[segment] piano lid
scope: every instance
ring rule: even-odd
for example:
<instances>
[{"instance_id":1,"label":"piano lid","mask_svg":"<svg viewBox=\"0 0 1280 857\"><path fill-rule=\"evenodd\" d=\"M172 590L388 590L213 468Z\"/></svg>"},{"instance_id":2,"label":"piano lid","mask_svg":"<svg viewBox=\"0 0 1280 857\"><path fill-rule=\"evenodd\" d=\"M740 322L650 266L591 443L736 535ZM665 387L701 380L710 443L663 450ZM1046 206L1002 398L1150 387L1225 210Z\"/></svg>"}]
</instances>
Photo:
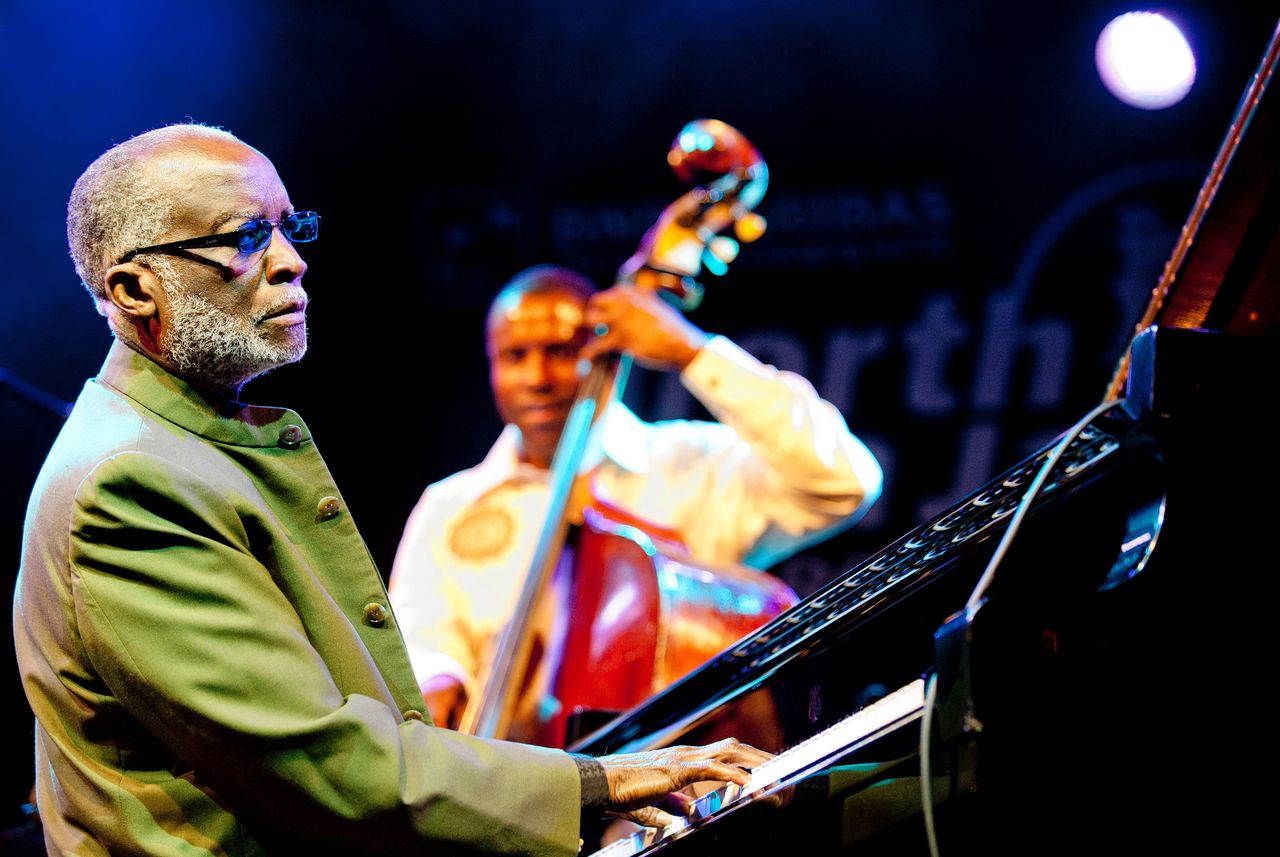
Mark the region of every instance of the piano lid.
<instances>
[{"instance_id":1,"label":"piano lid","mask_svg":"<svg viewBox=\"0 0 1280 857\"><path fill-rule=\"evenodd\" d=\"M1276 26L1259 66L1246 87L1220 147L1134 334L1153 326L1208 330L1241 335L1280 335L1280 184L1276 179L1280 134L1280 109L1275 98L1264 99L1280 60L1280 24ZM1127 377L1129 353L1122 356L1104 401L1120 397Z\"/></svg>"}]
</instances>

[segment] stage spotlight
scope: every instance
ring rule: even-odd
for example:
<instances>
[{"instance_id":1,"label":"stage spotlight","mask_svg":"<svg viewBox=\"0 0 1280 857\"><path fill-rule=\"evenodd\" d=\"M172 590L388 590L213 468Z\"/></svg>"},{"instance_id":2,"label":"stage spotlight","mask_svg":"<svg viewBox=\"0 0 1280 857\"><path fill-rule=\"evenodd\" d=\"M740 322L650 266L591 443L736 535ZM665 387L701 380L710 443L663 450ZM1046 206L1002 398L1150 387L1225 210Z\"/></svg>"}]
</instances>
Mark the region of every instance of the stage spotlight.
<instances>
[{"instance_id":1,"label":"stage spotlight","mask_svg":"<svg viewBox=\"0 0 1280 857\"><path fill-rule=\"evenodd\" d=\"M1162 109L1177 103L1188 93L1195 79L1195 60L1187 40L1174 22L1156 12L1130 12L1113 19L1104 28L1098 38L1095 50L1095 60L1099 75L1110 92L1126 104L1147 110Z\"/></svg>"}]
</instances>

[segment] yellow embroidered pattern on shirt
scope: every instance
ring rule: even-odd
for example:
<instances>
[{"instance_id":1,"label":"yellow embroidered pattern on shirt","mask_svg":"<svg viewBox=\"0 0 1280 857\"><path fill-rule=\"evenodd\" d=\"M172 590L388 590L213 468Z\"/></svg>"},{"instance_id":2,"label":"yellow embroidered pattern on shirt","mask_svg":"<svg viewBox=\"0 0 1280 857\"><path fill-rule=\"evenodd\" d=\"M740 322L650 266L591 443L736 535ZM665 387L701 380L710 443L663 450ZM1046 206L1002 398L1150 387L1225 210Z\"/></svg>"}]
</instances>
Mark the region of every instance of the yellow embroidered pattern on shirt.
<instances>
[{"instance_id":1,"label":"yellow embroidered pattern on shirt","mask_svg":"<svg viewBox=\"0 0 1280 857\"><path fill-rule=\"evenodd\" d=\"M481 505L467 511L452 525L448 538L450 549L459 559L477 562L488 560L500 555L511 547L515 531L515 521L511 512L504 508L491 505Z\"/></svg>"}]
</instances>

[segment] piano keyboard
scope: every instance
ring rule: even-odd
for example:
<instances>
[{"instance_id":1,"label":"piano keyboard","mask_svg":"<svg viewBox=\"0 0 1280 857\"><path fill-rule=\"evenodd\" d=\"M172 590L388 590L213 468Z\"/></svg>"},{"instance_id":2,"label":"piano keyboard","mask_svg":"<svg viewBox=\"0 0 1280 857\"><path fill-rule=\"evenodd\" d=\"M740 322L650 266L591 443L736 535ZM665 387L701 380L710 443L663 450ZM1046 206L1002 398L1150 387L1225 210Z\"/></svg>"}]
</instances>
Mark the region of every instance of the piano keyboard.
<instances>
[{"instance_id":1,"label":"piano keyboard","mask_svg":"<svg viewBox=\"0 0 1280 857\"><path fill-rule=\"evenodd\" d=\"M923 712L925 681L917 679L863 708L827 729L776 755L753 771L747 785L727 784L699 798L695 803L688 819L678 819L664 829L646 828L597 850L591 857L631 857L663 842L683 835L707 819L763 790L855 749L880 735L886 730L919 716Z\"/></svg>"}]
</instances>

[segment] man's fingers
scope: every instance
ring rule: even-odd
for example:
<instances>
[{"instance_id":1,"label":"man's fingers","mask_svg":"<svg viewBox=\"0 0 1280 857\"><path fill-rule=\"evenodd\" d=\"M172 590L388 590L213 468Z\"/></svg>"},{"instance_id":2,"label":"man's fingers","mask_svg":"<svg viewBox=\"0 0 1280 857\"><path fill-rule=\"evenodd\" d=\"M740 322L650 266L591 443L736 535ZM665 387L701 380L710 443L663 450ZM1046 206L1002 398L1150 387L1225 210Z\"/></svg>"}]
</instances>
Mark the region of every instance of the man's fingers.
<instances>
[{"instance_id":1,"label":"man's fingers","mask_svg":"<svg viewBox=\"0 0 1280 857\"><path fill-rule=\"evenodd\" d=\"M682 790L672 792L653 805L675 816L688 817L692 811L697 797Z\"/></svg>"},{"instance_id":2,"label":"man's fingers","mask_svg":"<svg viewBox=\"0 0 1280 857\"><path fill-rule=\"evenodd\" d=\"M625 819L646 827L664 828L673 823L677 820L675 816L655 806L647 806L634 810L621 813L612 813L617 817Z\"/></svg>"},{"instance_id":3,"label":"man's fingers","mask_svg":"<svg viewBox=\"0 0 1280 857\"><path fill-rule=\"evenodd\" d=\"M754 768L772 758L773 754L761 750L732 738L728 738L705 747L690 746L678 748L682 754L695 757L708 757L732 765L749 768Z\"/></svg>"},{"instance_id":4,"label":"man's fingers","mask_svg":"<svg viewBox=\"0 0 1280 857\"><path fill-rule=\"evenodd\" d=\"M743 766L712 759L684 762L673 771L673 780L679 789L699 782L731 782L745 786L750 780L750 772Z\"/></svg>"},{"instance_id":5,"label":"man's fingers","mask_svg":"<svg viewBox=\"0 0 1280 857\"><path fill-rule=\"evenodd\" d=\"M634 811L642 805L661 805L667 795L698 783L714 782L747 785L751 780L751 770L772 758L770 754L731 738L711 745L703 746L682 745L644 752L601 757L609 779L611 795L615 808L625 811ZM686 807L676 807L677 811L687 811Z\"/></svg>"}]
</instances>

